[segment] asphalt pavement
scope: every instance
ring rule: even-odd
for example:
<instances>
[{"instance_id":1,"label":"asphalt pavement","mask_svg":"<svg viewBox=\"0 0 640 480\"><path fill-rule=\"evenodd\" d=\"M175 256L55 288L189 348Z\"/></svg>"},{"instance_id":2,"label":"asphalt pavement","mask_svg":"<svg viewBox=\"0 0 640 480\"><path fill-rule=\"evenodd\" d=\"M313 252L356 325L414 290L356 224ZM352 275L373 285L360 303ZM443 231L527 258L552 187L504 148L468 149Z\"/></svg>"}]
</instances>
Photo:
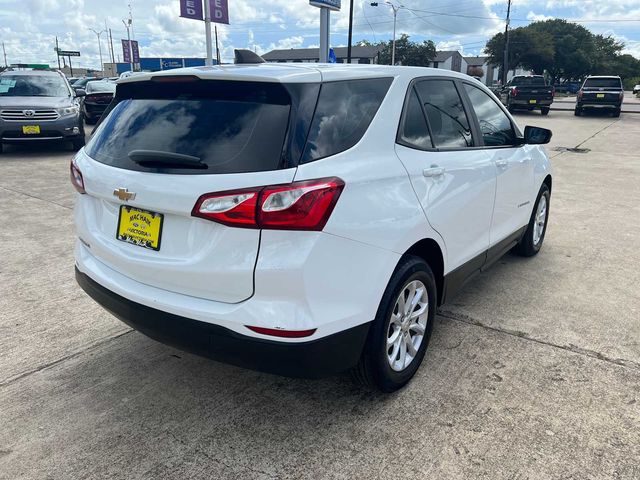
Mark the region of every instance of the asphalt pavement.
<instances>
[{"instance_id":1,"label":"asphalt pavement","mask_svg":"<svg viewBox=\"0 0 640 480\"><path fill-rule=\"evenodd\" d=\"M624 113L620 119L553 111L547 118L534 111L515 114L519 123L551 127L555 136L548 148L555 171L549 228L541 254L529 260L509 255L469 284L463 293L440 310L425 362L409 386L390 396L355 387L346 375L315 381L294 380L238 369L178 351L135 333L100 308L81 291L73 279L73 191L68 179L69 151L62 146L7 148L0 160L0 479L268 479L373 478L477 479L640 479L640 221L640 116ZM565 151L578 146L585 154Z\"/></svg>"}]
</instances>

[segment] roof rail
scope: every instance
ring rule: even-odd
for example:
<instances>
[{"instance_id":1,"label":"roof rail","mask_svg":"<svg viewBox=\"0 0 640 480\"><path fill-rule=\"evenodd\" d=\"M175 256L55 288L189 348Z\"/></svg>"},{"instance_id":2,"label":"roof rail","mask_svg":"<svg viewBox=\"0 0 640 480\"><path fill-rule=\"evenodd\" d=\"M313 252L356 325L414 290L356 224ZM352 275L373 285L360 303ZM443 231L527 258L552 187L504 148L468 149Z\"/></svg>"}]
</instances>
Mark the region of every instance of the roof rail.
<instances>
[{"instance_id":1,"label":"roof rail","mask_svg":"<svg viewBox=\"0 0 640 480\"><path fill-rule=\"evenodd\" d=\"M254 64L265 63L265 60L254 52L250 50L246 49L234 49L234 64Z\"/></svg>"}]
</instances>

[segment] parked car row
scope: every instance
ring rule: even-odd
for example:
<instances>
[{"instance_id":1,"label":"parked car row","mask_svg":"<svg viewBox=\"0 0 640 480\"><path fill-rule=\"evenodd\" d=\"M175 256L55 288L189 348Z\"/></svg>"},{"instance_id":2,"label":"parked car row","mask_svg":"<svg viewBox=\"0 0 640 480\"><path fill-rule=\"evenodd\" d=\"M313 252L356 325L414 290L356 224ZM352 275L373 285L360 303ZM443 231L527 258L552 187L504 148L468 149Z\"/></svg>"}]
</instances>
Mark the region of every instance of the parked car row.
<instances>
[{"instance_id":1,"label":"parked car row","mask_svg":"<svg viewBox=\"0 0 640 480\"><path fill-rule=\"evenodd\" d=\"M540 109L542 115L548 115L555 96L555 88L547 84L545 78L541 75L517 75L504 86L493 90L494 93L508 109L512 113L517 110L531 110ZM624 91L622 81L619 76L588 76L577 91L575 115L580 116L587 110L594 110L607 111L616 117L620 116L622 104L624 99ZM639 85L637 91L640 91Z\"/></svg>"}]
</instances>

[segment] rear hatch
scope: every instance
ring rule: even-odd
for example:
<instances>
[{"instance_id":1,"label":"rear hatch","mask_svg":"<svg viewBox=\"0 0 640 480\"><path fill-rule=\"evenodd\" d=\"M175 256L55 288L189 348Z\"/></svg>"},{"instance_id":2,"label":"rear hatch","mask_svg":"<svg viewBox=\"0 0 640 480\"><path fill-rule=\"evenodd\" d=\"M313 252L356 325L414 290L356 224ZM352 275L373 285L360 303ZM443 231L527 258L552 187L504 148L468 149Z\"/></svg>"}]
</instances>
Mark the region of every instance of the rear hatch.
<instances>
[{"instance_id":1,"label":"rear hatch","mask_svg":"<svg viewBox=\"0 0 640 480\"><path fill-rule=\"evenodd\" d=\"M517 92L516 99L526 101L530 103L536 103L540 101L553 101L553 88L547 84L543 77L521 77L521 79L515 79L513 84Z\"/></svg>"},{"instance_id":2,"label":"rear hatch","mask_svg":"<svg viewBox=\"0 0 640 480\"><path fill-rule=\"evenodd\" d=\"M78 234L82 242L98 260L126 276L147 285L200 298L232 303L240 302L253 294L253 273L260 242L260 230L229 227L192 216L192 210L201 194L291 182L296 171L291 156L300 151L312 113L312 108L300 108L304 96L315 105L319 85L209 80L178 76L119 85L115 99L84 151L75 160L82 173L87 194L79 196L76 210ZM308 116L299 114L309 110Z\"/></svg>"},{"instance_id":3,"label":"rear hatch","mask_svg":"<svg viewBox=\"0 0 640 480\"><path fill-rule=\"evenodd\" d=\"M585 82L582 89L581 99L583 102L610 104L616 104L622 102L623 93L623 89L620 78L615 77L610 78L588 78Z\"/></svg>"}]
</instances>

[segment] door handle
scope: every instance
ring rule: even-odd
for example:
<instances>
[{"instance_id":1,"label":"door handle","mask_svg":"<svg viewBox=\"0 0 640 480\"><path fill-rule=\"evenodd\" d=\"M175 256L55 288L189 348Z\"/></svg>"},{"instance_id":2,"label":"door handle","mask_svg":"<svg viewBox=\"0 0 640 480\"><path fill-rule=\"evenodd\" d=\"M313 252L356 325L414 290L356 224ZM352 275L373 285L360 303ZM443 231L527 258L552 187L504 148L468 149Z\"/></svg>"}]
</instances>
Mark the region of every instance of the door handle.
<instances>
[{"instance_id":1,"label":"door handle","mask_svg":"<svg viewBox=\"0 0 640 480\"><path fill-rule=\"evenodd\" d=\"M431 167L423 170L423 175L426 177L437 177L441 176L445 173L445 169L444 167L440 167L436 165L432 165Z\"/></svg>"},{"instance_id":2,"label":"door handle","mask_svg":"<svg viewBox=\"0 0 640 480\"><path fill-rule=\"evenodd\" d=\"M508 165L508 161L505 159L496 160L496 166L503 169L507 167Z\"/></svg>"}]
</instances>

